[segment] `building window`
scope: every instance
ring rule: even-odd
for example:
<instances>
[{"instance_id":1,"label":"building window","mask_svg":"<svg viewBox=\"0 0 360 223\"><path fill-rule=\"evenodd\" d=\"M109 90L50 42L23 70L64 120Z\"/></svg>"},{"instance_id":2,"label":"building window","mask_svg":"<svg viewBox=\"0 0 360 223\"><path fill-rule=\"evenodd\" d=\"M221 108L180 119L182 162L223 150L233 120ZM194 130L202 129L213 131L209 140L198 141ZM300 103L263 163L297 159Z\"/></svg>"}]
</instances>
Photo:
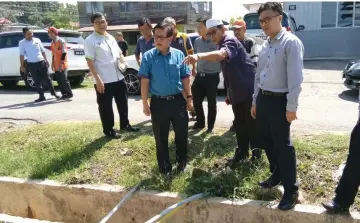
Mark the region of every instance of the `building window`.
<instances>
[{"instance_id":1,"label":"building window","mask_svg":"<svg viewBox=\"0 0 360 223\"><path fill-rule=\"evenodd\" d=\"M120 5L120 11L123 12L128 12L137 10L137 2L121 2L119 3Z\"/></svg>"},{"instance_id":2,"label":"building window","mask_svg":"<svg viewBox=\"0 0 360 223\"><path fill-rule=\"evenodd\" d=\"M208 1L206 2L204 2L204 11L206 12L210 12L210 2Z\"/></svg>"},{"instance_id":3,"label":"building window","mask_svg":"<svg viewBox=\"0 0 360 223\"><path fill-rule=\"evenodd\" d=\"M104 12L104 7L103 2L88 2L84 3L86 4L86 12L88 13L103 12Z\"/></svg>"},{"instance_id":4,"label":"building window","mask_svg":"<svg viewBox=\"0 0 360 223\"><path fill-rule=\"evenodd\" d=\"M349 27L360 26L360 2L322 2L321 21L321 28L328 28L345 27Z\"/></svg>"}]
</instances>

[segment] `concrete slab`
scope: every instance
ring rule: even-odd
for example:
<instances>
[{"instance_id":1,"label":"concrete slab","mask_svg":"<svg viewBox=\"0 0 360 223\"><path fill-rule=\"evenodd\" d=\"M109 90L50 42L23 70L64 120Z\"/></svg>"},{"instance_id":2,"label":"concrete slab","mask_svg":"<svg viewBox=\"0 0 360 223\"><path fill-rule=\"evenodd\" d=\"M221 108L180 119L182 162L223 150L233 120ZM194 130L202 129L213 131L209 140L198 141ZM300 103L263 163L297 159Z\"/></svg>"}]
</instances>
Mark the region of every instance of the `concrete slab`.
<instances>
[{"instance_id":1,"label":"concrete slab","mask_svg":"<svg viewBox=\"0 0 360 223\"><path fill-rule=\"evenodd\" d=\"M117 186L103 185L66 185L53 181L28 180L16 178L0 177L0 212L23 217L54 221L87 223L98 222L124 197L127 192L122 188ZM283 212L276 210L276 204L271 202L248 200L232 201L222 198L210 198L208 199L191 203L179 211L166 222L177 223L202 223L206 222L213 223L302 223L320 223L324 222L351 223L360 223L360 217L359 213L353 213L353 217L335 216L326 214L324 209L320 207L307 205L297 205L293 211ZM184 198L184 196L176 193L145 191L139 191L113 216L109 222L126 223L142 223L161 212L161 211Z\"/></svg>"}]
</instances>

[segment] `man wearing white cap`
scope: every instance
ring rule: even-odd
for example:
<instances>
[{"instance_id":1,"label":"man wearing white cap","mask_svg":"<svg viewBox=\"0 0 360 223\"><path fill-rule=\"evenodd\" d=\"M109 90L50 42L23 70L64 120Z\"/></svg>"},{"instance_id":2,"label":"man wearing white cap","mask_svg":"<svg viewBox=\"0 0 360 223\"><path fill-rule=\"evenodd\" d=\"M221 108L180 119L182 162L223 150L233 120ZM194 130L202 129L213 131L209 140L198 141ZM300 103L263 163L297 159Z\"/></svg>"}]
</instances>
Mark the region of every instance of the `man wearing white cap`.
<instances>
[{"instance_id":1,"label":"man wearing white cap","mask_svg":"<svg viewBox=\"0 0 360 223\"><path fill-rule=\"evenodd\" d=\"M220 61L225 83L228 90L227 100L231 103L235 118L235 126L238 146L236 149L234 157L228 161L229 166L233 168L241 161L247 159L249 152L249 145L252 149L252 160L255 160L261 157L261 153L255 145L255 121L251 116L250 112L252 101L252 97L254 89L255 67L245 49L239 41L234 37L226 35L224 26L221 20L214 19L210 19L206 21L207 32L211 39L217 46L218 50L205 53L198 53L194 55L189 55L183 61L188 64L195 64L198 60L215 61Z\"/></svg>"}]
</instances>

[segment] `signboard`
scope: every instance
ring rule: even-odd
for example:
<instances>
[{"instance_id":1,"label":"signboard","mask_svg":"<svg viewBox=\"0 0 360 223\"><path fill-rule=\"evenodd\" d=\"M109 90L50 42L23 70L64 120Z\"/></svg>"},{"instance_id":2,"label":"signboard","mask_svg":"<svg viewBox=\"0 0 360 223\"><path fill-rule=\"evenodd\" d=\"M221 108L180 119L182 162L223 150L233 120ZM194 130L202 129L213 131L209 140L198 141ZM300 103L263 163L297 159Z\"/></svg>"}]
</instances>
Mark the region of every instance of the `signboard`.
<instances>
[{"instance_id":1,"label":"signboard","mask_svg":"<svg viewBox=\"0 0 360 223\"><path fill-rule=\"evenodd\" d=\"M289 10L296 10L296 5L289 5Z\"/></svg>"}]
</instances>

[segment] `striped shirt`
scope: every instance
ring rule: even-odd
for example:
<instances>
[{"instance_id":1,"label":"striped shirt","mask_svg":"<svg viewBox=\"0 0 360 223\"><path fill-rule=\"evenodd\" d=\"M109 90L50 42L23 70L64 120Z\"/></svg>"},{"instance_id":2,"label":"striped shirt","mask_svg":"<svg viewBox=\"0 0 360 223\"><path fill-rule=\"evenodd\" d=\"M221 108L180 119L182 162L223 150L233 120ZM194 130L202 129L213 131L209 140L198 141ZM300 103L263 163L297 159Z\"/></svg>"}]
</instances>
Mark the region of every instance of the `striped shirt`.
<instances>
[{"instance_id":1,"label":"striped shirt","mask_svg":"<svg viewBox=\"0 0 360 223\"><path fill-rule=\"evenodd\" d=\"M302 89L301 85L303 81L303 60L304 48L302 42L295 35L283 30L282 30L271 40L269 39L262 44L259 54L259 59L257 71L256 73L254 87L253 104L256 105L256 99L260 89L274 92L287 93L287 105L286 107L287 111L293 112L297 110L298 106L298 101L299 95Z\"/></svg>"}]
</instances>

